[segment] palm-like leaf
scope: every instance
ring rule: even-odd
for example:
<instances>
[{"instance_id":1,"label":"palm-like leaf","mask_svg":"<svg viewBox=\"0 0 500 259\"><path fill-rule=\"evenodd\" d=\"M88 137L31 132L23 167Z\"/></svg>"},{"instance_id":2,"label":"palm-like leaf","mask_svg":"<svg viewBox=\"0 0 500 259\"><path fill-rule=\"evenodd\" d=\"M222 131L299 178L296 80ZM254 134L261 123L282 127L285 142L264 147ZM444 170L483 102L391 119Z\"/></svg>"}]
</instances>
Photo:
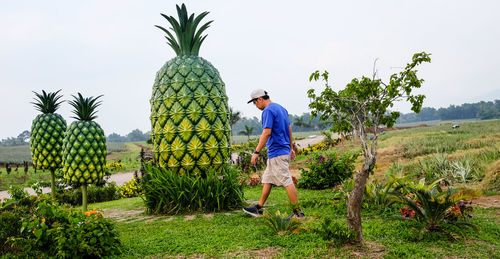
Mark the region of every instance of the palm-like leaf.
<instances>
[{"instance_id":1,"label":"palm-like leaf","mask_svg":"<svg viewBox=\"0 0 500 259\"><path fill-rule=\"evenodd\" d=\"M75 109L72 112L77 116L72 118L82 121L91 121L98 117L96 115L97 110L95 109L103 103L97 100L104 95L100 95L96 97L90 97L84 98L81 93L78 93L78 96L71 95L75 99L67 102Z\"/></svg>"},{"instance_id":2,"label":"palm-like leaf","mask_svg":"<svg viewBox=\"0 0 500 259\"><path fill-rule=\"evenodd\" d=\"M169 29L174 32L175 36L167 29L158 25L154 25L163 31L167 34L166 38L169 44L178 56L187 55L192 55L197 56L201 45L205 39L207 35L202 36L202 34L210 25L214 21L210 21L204 24L197 29L201 21L209 12L204 12L197 16L193 13L188 17L187 9L184 3L180 6L176 5L178 17L178 21L172 16L161 14L171 25Z\"/></svg>"},{"instance_id":3,"label":"palm-like leaf","mask_svg":"<svg viewBox=\"0 0 500 259\"><path fill-rule=\"evenodd\" d=\"M59 90L55 92L52 92L46 93L43 89L41 94L33 91L34 95L35 93L36 98L34 98L35 102L31 102L35 107L36 109L45 114L52 113L53 113L58 109L60 105L63 101L58 102L61 97L62 99L62 95L58 95L58 93L62 90Z\"/></svg>"}]
</instances>

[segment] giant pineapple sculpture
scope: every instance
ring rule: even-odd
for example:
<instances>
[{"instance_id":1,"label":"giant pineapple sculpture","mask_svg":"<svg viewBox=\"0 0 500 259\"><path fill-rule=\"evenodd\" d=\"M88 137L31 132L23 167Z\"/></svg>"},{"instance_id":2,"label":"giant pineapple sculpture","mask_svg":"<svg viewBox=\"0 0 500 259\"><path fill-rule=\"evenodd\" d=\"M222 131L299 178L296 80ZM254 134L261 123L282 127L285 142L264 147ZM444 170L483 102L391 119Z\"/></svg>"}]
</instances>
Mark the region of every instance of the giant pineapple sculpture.
<instances>
[{"instance_id":1,"label":"giant pineapple sculpture","mask_svg":"<svg viewBox=\"0 0 500 259\"><path fill-rule=\"evenodd\" d=\"M69 182L73 184L82 186L83 207L85 212L87 203L87 184L93 184L102 182L106 168L106 157L107 153L106 146L106 140L103 129L97 123L93 121L96 117L96 109L101 103L98 99L102 96L84 98L79 92L77 96L73 96L74 100L68 102L74 109L72 112L77 116L73 117L76 120L69 126L64 139L63 168L64 178Z\"/></svg>"},{"instance_id":2,"label":"giant pineapple sculpture","mask_svg":"<svg viewBox=\"0 0 500 259\"><path fill-rule=\"evenodd\" d=\"M34 92L36 97L34 102L32 102L37 110L43 113L35 118L32 123L30 141L31 154L34 167L41 170L51 170L51 192L53 199L55 196L55 170L62 167L63 140L67 125L63 117L55 112L63 101L59 102L59 100L62 96L57 94L62 90L51 93L46 93L43 89L41 94Z\"/></svg>"},{"instance_id":3,"label":"giant pineapple sculpture","mask_svg":"<svg viewBox=\"0 0 500 259\"><path fill-rule=\"evenodd\" d=\"M178 21L172 16L162 15L170 24L172 30L176 37L168 30L160 26L156 26L165 32L168 43L178 56L168 61L164 65L157 73L150 101L151 105L151 133L154 149L155 159L158 165L180 173L203 173L211 169L219 171L227 164L230 152L230 139L229 112L224 83L221 79L218 71L210 62L198 56L200 46L206 37L201 34L207 29L212 21L205 23L197 30L199 23L209 12L204 12L197 16L192 14L188 17L186 7L183 3L181 7L177 6Z\"/></svg>"}]
</instances>

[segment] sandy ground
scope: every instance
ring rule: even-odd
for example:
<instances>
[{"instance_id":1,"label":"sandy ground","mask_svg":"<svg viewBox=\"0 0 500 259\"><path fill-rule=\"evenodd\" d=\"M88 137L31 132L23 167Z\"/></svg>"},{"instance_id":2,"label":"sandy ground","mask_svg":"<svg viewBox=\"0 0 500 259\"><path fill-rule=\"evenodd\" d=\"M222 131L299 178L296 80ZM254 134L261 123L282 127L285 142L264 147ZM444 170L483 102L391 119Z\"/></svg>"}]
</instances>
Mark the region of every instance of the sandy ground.
<instances>
[{"instance_id":1,"label":"sandy ground","mask_svg":"<svg viewBox=\"0 0 500 259\"><path fill-rule=\"evenodd\" d=\"M134 172L121 172L111 175L109 182L115 182L118 186L122 186L126 182L133 178ZM304 139L298 140L296 142L298 148L304 148L309 145L313 145L323 140L325 136L321 135L317 135L315 136L311 136ZM0 199L10 198L10 195L5 191L0 191ZM29 192L31 195L35 195L34 189L27 187L24 189ZM50 193L50 188L42 188L43 193ZM292 171L292 175L296 176L296 175L301 173L296 169ZM233 156L236 155L237 154L233 154Z\"/></svg>"}]
</instances>

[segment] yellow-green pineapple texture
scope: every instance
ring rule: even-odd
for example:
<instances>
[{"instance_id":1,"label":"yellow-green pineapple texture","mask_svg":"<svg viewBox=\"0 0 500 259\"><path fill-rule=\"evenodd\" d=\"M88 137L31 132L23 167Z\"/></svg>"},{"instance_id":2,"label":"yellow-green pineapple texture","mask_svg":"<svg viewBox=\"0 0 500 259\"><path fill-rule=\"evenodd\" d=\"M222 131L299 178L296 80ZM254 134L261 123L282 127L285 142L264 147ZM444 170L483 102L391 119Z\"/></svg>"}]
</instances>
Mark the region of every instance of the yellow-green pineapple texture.
<instances>
[{"instance_id":1,"label":"yellow-green pineapple texture","mask_svg":"<svg viewBox=\"0 0 500 259\"><path fill-rule=\"evenodd\" d=\"M106 140L104 132L100 126L92 119L96 119L95 112L95 108L101 104L96 100L102 96L85 98L79 93L78 97L74 96L75 100L68 102L76 109L72 112L77 115L74 122L69 126L64 140L63 165L63 171L64 177L68 182L76 184L87 184L98 183L102 181L105 174L107 149L106 148Z\"/></svg>"},{"instance_id":2,"label":"yellow-green pineapple texture","mask_svg":"<svg viewBox=\"0 0 500 259\"><path fill-rule=\"evenodd\" d=\"M62 167L62 162L63 140L67 125L66 122L61 115L55 113L61 102L57 101L62 97L58 95L60 90L53 93L47 93L43 90L41 94L34 92L37 97L33 103L38 110L42 112L33 120L31 130L30 143L30 147L33 164L36 169L47 170L45 169L54 170Z\"/></svg>"},{"instance_id":3,"label":"yellow-green pineapple texture","mask_svg":"<svg viewBox=\"0 0 500 259\"><path fill-rule=\"evenodd\" d=\"M151 133L156 161L159 166L169 168L180 173L188 172L199 173L212 169L219 170L228 162L230 151L230 133L228 99L225 89L225 85L215 67L208 61L198 56L199 47L206 36L201 36L201 32L206 29L211 22L202 25L197 32L196 27L200 20L209 13L205 12L187 19L187 11L184 5L181 7L177 6L180 24L171 16L162 15L170 22L180 26L173 25L174 30L184 28L184 33L175 33L187 38L176 41L172 34L162 27L156 26L167 32L169 44L178 56L166 62L157 73L152 93L151 104Z\"/></svg>"}]
</instances>

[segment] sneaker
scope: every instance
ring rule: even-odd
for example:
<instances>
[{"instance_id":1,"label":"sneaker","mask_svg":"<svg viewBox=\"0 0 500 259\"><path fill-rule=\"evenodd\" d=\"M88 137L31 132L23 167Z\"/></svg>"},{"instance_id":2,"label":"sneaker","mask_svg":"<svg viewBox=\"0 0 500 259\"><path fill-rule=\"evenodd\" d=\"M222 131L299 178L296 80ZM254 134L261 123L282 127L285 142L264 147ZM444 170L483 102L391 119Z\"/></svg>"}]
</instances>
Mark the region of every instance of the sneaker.
<instances>
[{"instance_id":1,"label":"sneaker","mask_svg":"<svg viewBox=\"0 0 500 259\"><path fill-rule=\"evenodd\" d=\"M244 207L243 210L245 213L249 214L254 217L259 217L263 215L263 211L261 207L259 205L255 205L255 206L248 207Z\"/></svg>"},{"instance_id":2,"label":"sneaker","mask_svg":"<svg viewBox=\"0 0 500 259\"><path fill-rule=\"evenodd\" d=\"M288 220L291 220L293 218L301 219L305 219L305 215L301 210L299 211L294 211L288 218Z\"/></svg>"}]
</instances>

